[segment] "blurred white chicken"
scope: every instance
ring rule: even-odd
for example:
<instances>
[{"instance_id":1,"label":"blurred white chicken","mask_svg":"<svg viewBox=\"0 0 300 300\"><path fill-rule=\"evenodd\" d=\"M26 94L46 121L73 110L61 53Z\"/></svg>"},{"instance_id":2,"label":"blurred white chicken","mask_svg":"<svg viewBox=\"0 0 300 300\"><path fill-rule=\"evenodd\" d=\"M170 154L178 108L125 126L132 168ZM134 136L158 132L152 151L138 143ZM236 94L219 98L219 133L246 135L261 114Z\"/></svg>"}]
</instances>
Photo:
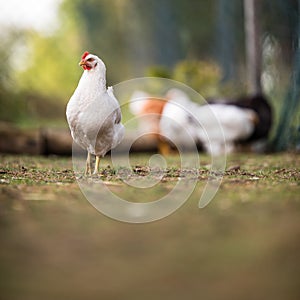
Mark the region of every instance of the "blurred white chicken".
<instances>
[{"instance_id":1,"label":"blurred white chicken","mask_svg":"<svg viewBox=\"0 0 300 300\"><path fill-rule=\"evenodd\" d=\"M170 141L176 148L184 150L185 149L189 149L197 144L198 140L197 132L201 125L197 122L196 118L193 114L196 109L198 109L198 105L190 100L186 93L181 90L173 88L167 92L166 97L167 101L163 109L161 117L159 126L161 138L161 142L159 145L159 151L164 155L168 155L170 152Z\"/></svg>"},{"instance_id":2,"label":"blurred white chicken","mask_svg":"<svg viewBox=\"0 0 300 300\"><path fill-rule=\"evenodd\" d=\"M224 153L230 153L234 151L235 147L235 142L246 139L251 135L254 130L257 119L256 113L253 110L240 108L233 105L219 104L201 105L195 112L196 116L201 125L201 130L197 131L197 136L202 143L206 151L212 154L217 155Z\"/></svg>"},{"instance_id":3,"label":"blurred white chicken","mask_svg":"<svg viewBox=\"0 0 300 300\"><path fill-rule=\"evenodd\" d=\"M224 153L229 153L233 151L235 141L245 139L251 135L254 129L257 120L257 116L254 110L240 108L233 105L220 104L200 105L191 101L187 95L183 91L176 89L172 89L167 94L168 101L164 108L160 123L160 134L174 142L185 144L187 146L193 142L195 146L199 142L203 145L206 151L212 154L218 155Z\"/></svg>"},{"instance_id":4,"label":"blurred white chicken","mask_svg":"<svg viewBox=\"0 0 300 300\"><path fill-rule=\"evenodd\" d=\"M83 67L84 71L76 89L67 106L66 114L72 137L76 143L88 152L86 166L85 174L91 174L91 155L96 155L94 174L98 174L99 170L100 157L102 157L110 150L117 146L121 141L124 135L124 127L121 123L121 112L119 104L113 93L112 87L106 88L106 69L105 65L101 59L95 55L85 52L82 57L79 65Z\"/></svg>"}]
</instances>

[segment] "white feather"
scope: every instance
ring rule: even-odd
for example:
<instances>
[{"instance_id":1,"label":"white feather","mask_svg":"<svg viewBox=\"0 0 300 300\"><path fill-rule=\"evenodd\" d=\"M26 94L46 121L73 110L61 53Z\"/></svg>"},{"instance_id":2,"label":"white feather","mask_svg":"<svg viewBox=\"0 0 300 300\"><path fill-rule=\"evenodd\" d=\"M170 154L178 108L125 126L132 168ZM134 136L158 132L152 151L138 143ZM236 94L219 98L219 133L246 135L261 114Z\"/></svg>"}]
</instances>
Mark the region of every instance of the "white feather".
<instances>
[{"instance_id":1,"label":"white feather","mask_svg":"<svg viewBox=\"0 0 300 300\"><path fill-rule=\"evenodd\" d=\"M96 56L91 56L97 61L97 66L93 69L84 71L78 85L67 106L66 115L73 139L77 144L90 153L99 156L103 156L111 149L117 146L122 140L124 133L124 127L121 123L121 113L119 104L113 93L112 87L106 89L106 77L105 79L106 69L104 63Z\"/></svg>"},{"instance_id":2,"label":"white feather","mask_svg":"<svg viewBox=\"0 0 300 300\"><path fill-rule=\"evenodd\" d=\"M191 101L189 99L185 93L180 90L176 89L171 89L166 96L169 100L164 107L160 122L160 131L161 135L173 142L177 146L183 146L187 148L192 147L196 144L197 140L197 125L191 123L192 120L195 120L195 116L193 114L194 109L197 105Z\"/></svg>"},{"instance_id":3,"label":"white feather","mask_svg":"<svg viewBox=\"0 0 300 300\"><path fill-rule=\"evenodd\" d=\"M235 141L245 139L251 135L254 129L255 112L249 109L244 109L231 105L220 104L202 105L192 102L184 92L176 89L171 89L167 94L169 101L164 108L160 123L160 128L161 134L168 138L175 143L182 143L188 146L199 141L204 145L207 152L214 154L219 154L233 151Z\"/></svg>"}]
</instances>

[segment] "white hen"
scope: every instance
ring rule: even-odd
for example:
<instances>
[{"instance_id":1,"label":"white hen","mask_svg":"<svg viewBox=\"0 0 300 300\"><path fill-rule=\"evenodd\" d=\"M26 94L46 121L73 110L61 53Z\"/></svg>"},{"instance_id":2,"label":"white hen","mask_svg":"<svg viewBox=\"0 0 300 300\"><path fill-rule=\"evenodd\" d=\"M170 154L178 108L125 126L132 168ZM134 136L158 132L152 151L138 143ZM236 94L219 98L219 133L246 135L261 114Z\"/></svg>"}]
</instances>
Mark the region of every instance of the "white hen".
<instances>
[{"instance_id":1,"label":"white hen","mask_svg":"<svg viewBox=\"0 0 300 300\"><path fill-rule=\"evenodd\" d=\"M100 157L102 157L110 150L117 146L121 141L124 135L124 127L121 123L121 112L119 104L113 93L112 87L106 88L106 69L105 65L101 59L95 55L85 52L79 64L84 70L78 85L67 106L66 114L72 137L76 143L88 152L85 174L91 174L91 154L96 156L96 160L94 174L97 174L99 170Z\"/></svg>"},{"instance_id":2,"label":"white hen","mask_svg":"<svg viewBox=\"0 0 300 300\"><path fill-rule=\"evenodd\" d=\"M240 108L233 105L217 104L199 106L195 111L195 115L202 127L197 132L197 136L204 146L206 151L212 154L219 155L223 153L230 153L234 151L236 141L243 140L249 137L252 133L254 129L256 120L256 114L253 110Z\"/></svg>"},{"instance_id":3,"label":"white hen","mask_svg":"<svg viewBox=\"0 0 300 300\"><path fill-rule=\"evenodd\" d=\"M187 95L183 91L176 89L172 89L166 94L170 101L165 105L160 122L160 128L161 134L177 144L183 144L187 147L201 142L207 152L218 155L224 153L228 153L233 151L235 142L239 140L245 139L251 135L253 131L257 117L255 111L248 109L240 108L233 105L216 104L206 105L200 105L191 101Z\"/></svg>"}]
</instances>

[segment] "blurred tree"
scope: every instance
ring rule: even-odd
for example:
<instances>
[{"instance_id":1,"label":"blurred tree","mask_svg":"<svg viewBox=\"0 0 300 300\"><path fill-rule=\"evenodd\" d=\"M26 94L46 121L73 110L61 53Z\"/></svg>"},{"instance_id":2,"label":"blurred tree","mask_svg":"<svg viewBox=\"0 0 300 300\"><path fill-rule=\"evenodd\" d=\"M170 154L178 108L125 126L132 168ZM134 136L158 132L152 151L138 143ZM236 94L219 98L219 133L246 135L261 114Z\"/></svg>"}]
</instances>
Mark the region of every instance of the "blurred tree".
<instances>
[{"instance_id":1,"label":"blurred tree","mask_svg":"<svg viewBox=\"0 0 300 300\"><path fill-rule=\"evenodd\" d=\"M290 65L292 61L293 53L293 41L294 31L297 26L297 14L298 10L297 3L298 0L275 0L271 1L267 0L262 0L260 6L261 4L261 22L262 34L266 34L273 37L277 40L280 45L282 56L286 65Z\"/></svg>"},{"instance_id":2,"label":"blurred tree","mask_svg":"<svg viewBox=\"0 0 300 300\"><path fill-rule=\"evenodd\" d=\"M293 128L293 122L298 109L300 105L300 0L298 0L297 20L298 24L294 31L293 40L294 50L295 52L292 65L292 73L287 93L281 111L280 117L275 136L272 143L273 149L279 151L286 150L290 144L298 141L292 141L292 137L298 135L294 132L297 131L300 125L299 119L296 122L296 128Z\"/></svg>"},{"instance_id":3,"label":"blurred tree","mask_svg":"<svg viewBox=\"0 0 300 300\"><path fill-rule=\"evenodd\" d=\"M78 54L73 52L77 45L72 45L71 43L65 44L61 41L59 36L47 37L43 37L36 33L29 33L28 40L30 47L30 55L34 57L30 62L26 69L18 74L18 78L20 86L24 92L31 93L36 93L48 98L50 101L54 101L66 99L70 94L74 88L74 84L78 79L80 70L76 64L76 58L79 62Z\"/></svg>"},{"instance_id":4,"label":"blurred tree","mask_svg":"<svg viewBox=\"0 0 300 300\"><path fill-rule=\"evenodd\" d=\"M220 65L222 76L218 86L219 93L224 97L238 97L240 94L245 92L245 88L244 61L245 57L244 50L244 40L245 36L243 28L243 2L239 0L225 1L227 0L217 0L215 11L216 16L215 27L214 56L216 60Z\"/></svg>"},{"instance_id":5,"label":"blurred tree","mask_svg":"<svg viewBox=\"0 0 300 300\"><path fill-rule=\"evenodd\" d=\"M174 9L174 3L169 0L158 1L156 0L145 1L133 0L130 5L124 12L128 18L126 27L128 31L124 33L128 57L131 63L134 67L134 71L132 75L137 76L141 76L144 74L144 70L150 65L161 65L171 67L180 59L183 57L182 48L180 41L178 21ZM127 23L129 19L131 23Z\"/></svg>"},{"instance_id":6,"label":"blurred tree","mask_svg":"<svg viewBox=\"0 0 300 300\"><path fill-rule=\"evenodd\" d=\"M217 30L217 39L216 43L218 51L216 51L216 55L219 63L222 69L222 76L221 83L225 83L237 79L237 63L236 65L237 57L237 44L236 15L237 3L234 1L218 0L217 11L217 22L216 26Z\"/></svg>"},{"instance_id":7,"label":"blurred tree","mask_svg":"<svg viewBox=\"0 0 300 300\"><path fill-rule=\"evenodd\" d=\"M63 6L60 12L60 25L57 31L52 36L45 36L34 31L30 31L25 34L26 45L28 49L28 53L26 58L27 62L26 68L23 67L18 73L17 79L22 90L28 94L36 93L53 102L58 101L66 102L73 91L74 87L74 82L78 81L81 70L75 62L79 60L81 37L78 31L78 27L81 21L77 21L75 10L71 18L66 13L67 7Z\"/></svg>"},{"instance_id":8,"label":"blurred tree","mask_svg":"<svg viewBox=\"0 0 300 300\"><path fill-rule=\"evenodd\" d=\"M158 1L156 0L145 1L133 0L104 0L100 1L92 0L65 0L64 6L70 8L69 15L72 18L75 11L81 23L79 30L83 40L82 45L86 45L85 50L96 53L103 58L108 67L108 82L113 83L137 76L142 76L149 65L156 64L171 66L182 56L178 33L177 23L173 11L173 3L169 0Z\"/></svg>"},{"instance_id":9,"label":"blurred tree","mask_svg":"<svg viewBox=\"0 0 300 300\"><path fill-rule=\"evenodd\" d=\"M1 33L0 54L2 61L0 72L0 120L9 121L15 121L22 117L24 113L25 109L24 103L19 95L19 91L17 86L14 81L14 77L13 66L17 63L18 59L18 54L16 50L18 43L22 37L22 33L18 31L6 29Z\"/></svg>"},{"instance_id":10,"label":"blurred tree","mask_svg":"<svg viewBox=\"0 0 300 300\"><path fill-rule=\"evenodd\" d=\"M174 12L176 17L178 32L184 58L189 59L199 59L203 60L207 58L212 58L212 54L214 54L214 42L215 38L214 34L216 3L216 1L204 0L199 1L195 0L184 1L180 0L174 0L172 1ZM171 31L170 34L174 34Z\"/></svg>"},{"instance_id":11,"label":"blurred tree","mask_svg":"<svg viewBox=\"0 0 300 300\"><path fill-rule=\"evenodd\" d=\"M73 17L69 19L69 15L65 13L66 7L62 6L60 13L60 25L56 31L51 35L44 35L38 32L28 30L22 33L21 45L20 49L25 51L20 55L22 60L20 64L14 66L15 76L14 74L15 84L18 88L20 96L23 100L24 106L24 120L25 124L31 125L39 119L46 119L65 120L65 105L73 91L76 83L79 79L81 70L76 63L79 59L80 47L81 41L78 29L80 22L76 17L76 12L74 12Z\"/></svg>"}]
</instances>

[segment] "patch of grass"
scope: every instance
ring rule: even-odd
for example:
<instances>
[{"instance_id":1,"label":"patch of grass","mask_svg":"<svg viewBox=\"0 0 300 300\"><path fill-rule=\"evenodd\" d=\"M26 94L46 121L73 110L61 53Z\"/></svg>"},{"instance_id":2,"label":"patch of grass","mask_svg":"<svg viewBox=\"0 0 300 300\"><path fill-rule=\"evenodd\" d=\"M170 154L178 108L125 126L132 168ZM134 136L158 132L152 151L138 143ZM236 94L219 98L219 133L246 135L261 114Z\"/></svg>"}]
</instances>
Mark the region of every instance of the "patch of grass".
<instances>
[{"instance_id":1,"label":"patch of grass","mask_svg":"<svg viewBox=\"0 0 300 300\"><path fill-rule=\"evenodd\" d=\"M272 155L234 155L229 158L227 162L227 167L223 175L223 180L235 182L260 181L268 181L272 184L280 182L293 182L298 185L300 178L300 162L299 155L295 154L276 154ZM2 156L0 167L0 177L2 183L17 184L37 184L76 183L76 178L82 174L78 171L74 175L71 158L46 157L14 156ZM167 167L161 169L148 167L150 155L136 155L131 161L132 168L117 166L113 166L109 157L104 158L101 163L100 178L104 180L114 181L118 181L127 175L140 177L158 174L163 174L164 181L170 181L179 177L198 176L199 180L206 180L212 175L209 163L210 158L204 155L202 159L203 162L199 169L191 168L180 168L180 163L178 156L174 155L166 159Z\"/></svg>"}]
</instances>

